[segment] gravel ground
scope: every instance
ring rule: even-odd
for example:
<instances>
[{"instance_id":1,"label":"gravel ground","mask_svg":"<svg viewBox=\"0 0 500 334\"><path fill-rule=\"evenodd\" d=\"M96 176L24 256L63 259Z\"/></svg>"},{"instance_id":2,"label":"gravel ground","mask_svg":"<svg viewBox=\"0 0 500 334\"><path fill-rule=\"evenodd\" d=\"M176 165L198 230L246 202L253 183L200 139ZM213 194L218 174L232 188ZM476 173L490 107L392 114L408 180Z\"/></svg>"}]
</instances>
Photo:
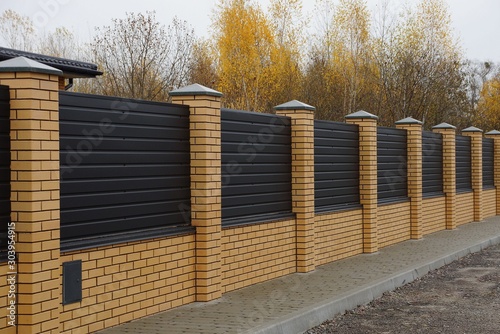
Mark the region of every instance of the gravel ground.
<instances>
[{"instance_id":1,"label":"gravel ground","mask_svg":"<svg viewBox=\"0 0 500 334\"><path fill-rule=\"evenodd\" d=\"M304 334L320 334L335 333L352 334L375 333L387 334L402 333L448 333L453 334L500 333L500 245L496 245L478 253L472 254L441 268L431 272L425 276L394 291L386 293L380 298L367 305L361 306L309 330Z\"/></svg>"}]
</instances>

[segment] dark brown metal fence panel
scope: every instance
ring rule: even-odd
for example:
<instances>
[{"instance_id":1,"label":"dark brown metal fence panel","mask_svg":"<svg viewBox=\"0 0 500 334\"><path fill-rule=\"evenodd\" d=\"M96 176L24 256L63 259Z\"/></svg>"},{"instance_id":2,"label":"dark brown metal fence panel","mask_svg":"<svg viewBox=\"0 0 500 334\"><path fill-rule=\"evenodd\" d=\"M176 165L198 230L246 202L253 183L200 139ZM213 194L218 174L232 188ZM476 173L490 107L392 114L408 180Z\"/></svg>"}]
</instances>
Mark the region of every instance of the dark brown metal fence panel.
<instances>
[{"instance_id":1,"label":"dark brown metal fence panel","mask_svg":"<svg viewBox=\"0 0 500 334\"><path fill-rule=\"evenodd\" d=\"M408 200L407 193L407 135L406 130L386 127L377 127L377 160L378 200L379 203L388 203Z\"/></svg>"},{"instance_id":2,"label":"dark brown metal fence panel","mask_svg":"<svg viewBox=\"0 0 500 334\"><path fill-rule=\"evenodd\" d=\"M11 208L10 197L10 164L11 160L10 155L10 104L9 88L6 86L0 86L0 251L7 249L7 228L10 221Z\"/></svg>"},{"instance_id":3,"label":"dark brown metal fence panel","mask_svg":"<svg viewBox=\"0 0 500 334\"><path fill-rule=\"evenodd\" d=\"M291 216L292 205L291 200L291 135L290 121L288 117L251 112L223 109L221 113L222 169L222 222L224 226L239 224L261 222Z\"/></svg>"},{"instance_id":4,"label":"dark brown metal fence panel","mask_svg":"<svg viewBox=\"0 0 500 334\"><path fill-rule=\"evenodd\" d=\"M483 157L482 161L483 165L483 188L494 188L494 140L491 138L483 138L482 149Z\"/></svg>"},{"instance_id":5,"label":"dark brown metal fence panel","mask_svg":"<svg viewBox=\"0 0 500 334\"><path fill-rule=\"evenodd\" d=\"M456 191L461 192L472 191L472 185L471 144L471 137L457 135L456 138Z\"/></svg>"},{"instance_id":6,"label":"dark brown metal fence panel","mask_svg":"<svg viewBox=\"0 0 500 334\"><path fill-rule=\"evenodd\" d=\"M189 108L183 106L161 103L61 92L60 97L61 216L61 237L63 242L91 237L98 237L131 231L139 231L189 226L190 188L189 121Z\"/></svg>"},{"instance_id":7,"label":"dark brown metal fence panel","mask_svg":"<svg viewBox=\"0 0 500 334\"><path fill-rule=\"evenodd\" d=\"M357 125L343 123L324 121L314 121L315 181L315 208L316 212L325 212L359 206L360 202L359 189L359 133Z\"/></svg>"},{"instance_id":8,"label":"dark brown metal fence panel","mask_svg":"<svg viewBox=\"0 0 500 334\"><path fill-rule=\"evenodd\" d=\"M422 181L422 192L424 197L444 195L443 188L443 142L441 134L428 131L424 131L422 134L422 172L423 176Z\"/></svg>"}]
</instances>

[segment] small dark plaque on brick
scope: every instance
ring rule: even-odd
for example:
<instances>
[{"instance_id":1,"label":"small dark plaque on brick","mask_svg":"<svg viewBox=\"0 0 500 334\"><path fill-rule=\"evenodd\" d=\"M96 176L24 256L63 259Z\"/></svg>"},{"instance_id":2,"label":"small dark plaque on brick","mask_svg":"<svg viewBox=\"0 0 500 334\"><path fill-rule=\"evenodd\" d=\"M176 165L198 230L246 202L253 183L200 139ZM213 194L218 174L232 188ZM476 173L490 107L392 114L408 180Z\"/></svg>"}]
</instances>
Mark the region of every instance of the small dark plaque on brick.
<instances>
[{"instance_id":1,"label":"small dark plaque on brick","mask_svg":"<svg viewBox=\"0 0 500 334\"><path fill-rule=\"evenodd\" d=\"M81 260L72 261L63 263L63 305L82 301L82 264Z\"/></svg>"}]
</instances>

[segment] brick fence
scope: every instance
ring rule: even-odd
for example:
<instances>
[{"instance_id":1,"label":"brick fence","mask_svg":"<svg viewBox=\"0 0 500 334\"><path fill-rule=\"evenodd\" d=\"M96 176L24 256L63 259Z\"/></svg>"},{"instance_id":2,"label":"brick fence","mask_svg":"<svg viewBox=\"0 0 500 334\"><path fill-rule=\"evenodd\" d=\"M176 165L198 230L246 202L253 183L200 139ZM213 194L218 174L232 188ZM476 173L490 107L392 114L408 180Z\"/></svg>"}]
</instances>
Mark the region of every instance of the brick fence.
<instances>
[{"instance_id":1,"label":"brick fence","mask_svg":"<svg viewBox=\"0 0 500 334\"><path fill-rule=\"evenodd\" d=\"M385 202L378 199L378 180L385 175L378 174L377 117L362 111L346 116L346 122L357 126L359 137L359 204L315 213L315 162L314 107L293 101L276 107L276 114L290 119L291 139L290 193L291 199L290 215L282 218L228 225L223 224L222 168L223 142L221 138L221 94L198 84L171 91L172 103L190 106L190 158L191 191L190 224L195 230L181 233L62 251L60 247L59 75L59 70L33 62L30 66L12 68L0 62L0 83L10 89L11 222L15 223L16 241L16 268L10 268L7 261L0 262L0 333L88 333L196 301L210 301L221 297L223 293L292 273L313 271L317 266L358 254L376 252L381 248L406 240L423 238L427 234L496 215L500 210L499 184L500 180L500 132L492 131L485 136L494 140L494 187L485 187L483 180L483 131L472 127L462 131L463 136L470 137L470 191L457 191L456 128L443 122L432 130L442 135L442 192L431 196L423 196L423 155L428 154L422 145L422 123L411 118L398 121L395 127L406 132L406 153L399 177L406 182L406 196L399 201ZM75 302L63 302L63 283L72 279L63 275L63 264L81 262L81 287ZM10 272L15 272L16 298L9 298ZM11 311L6 307L15 300L15 327L9 324Z\"/></svg>"}]
</instances>

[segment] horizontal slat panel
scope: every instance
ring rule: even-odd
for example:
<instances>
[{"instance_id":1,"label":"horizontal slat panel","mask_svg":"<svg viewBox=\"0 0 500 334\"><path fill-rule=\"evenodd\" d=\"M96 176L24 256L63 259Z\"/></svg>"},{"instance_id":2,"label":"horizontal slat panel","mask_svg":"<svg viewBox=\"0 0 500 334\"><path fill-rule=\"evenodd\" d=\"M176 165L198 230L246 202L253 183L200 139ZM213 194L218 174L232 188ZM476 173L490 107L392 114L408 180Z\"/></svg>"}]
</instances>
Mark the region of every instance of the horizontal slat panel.
<instances>
[{"instance_id":1,"label":"horizontal slat panel","mask_svg":"<svg viewBox=\"0 0 500 334\"><path fill-rule=\"evenodd\" d=\"M285 132L289 131L289 127L291 123L289 117L274 115L263 113L244 111L223 108L221 111L221 116L225 122L236 122L248 124L259 123L263 125L269 126L271 131L274 132L284 131Z\"/></svg>"},{"instance_id":2,"label":"horizontal slat panel","mask_svg":"<svg viewBox=\"0 0 500 334\"><path fill-rule=\"evenodd\" d=\"M441 134L428 131L424 131L422 134L422 191L423 195L439 192L443 192L443 159L442 136Z\"/></svg>"},{"instance_id":3,"label":"horizontal slat panel","mask_svg":"<svg viewBox=\"0 0 500 334\"><path fill-rule=\"evenodd\" d=\"M225 161L229 162L230 161L242 162L243 163L250 162L253 164L278 164L283 161L290 159L290 154L285 152L281 151L281 153L263 152L255 152L254 154L250 155L242 153L230 153L227 151L225 151Z\"/></svg>"},{"instance_id":4,"label":"horizontal slat panel","mask_svg":"<svg viewBox=\"0 0 500 334\"><path fill-rule=\"evenodd\" d=\"M61 225L61 239L67 240L83 238L82 236L88 235L90 231L100 230L100 236L115 233L118 231L127 231L140 230L165 226L165 222L170 222L172 226L186 226L190 222L183 220L182 215L175 213L165 213L165 214L134 217L125 217L120 219L108 220L99 220L88 222L84 222L76 224L69 224Z\"/></svg>"},{"instance_id":5,"label":"horizontal slat panel","mask_svg":"<svg viewBox=\"0 0 500 334\"><path fill-rule=\"evenodd\" d=\"M359 171L351 170L346 170L332 171L331 167L327 165L319 165L317 169L316 171L315 169L315 178L318 180L332 179L336 179L340 180L344 178L346 178L355 179L359 177Z\"/></svg>"},{"instance_id":6,"label":"horizontal slat panel","mask_svg":"<svg viewBox=\"0 0 500 334\"><path fill-rule=\"evenodd\" d=\"M182 198L190 196L190 188L182 189L177 188L175 189L169 189L149 190L129 192L117 192L76 195L71 196L71 195L64 196L61 201L67 210L71 210L73 208L91 208L126 204L128 203L133 204L147 202L145 203L151 202L168 201L175 196Z\"/></svg>"},{"instance_id":7,"label":"horizontal slat panel","mask_svg":"<svg viewBox=\"0 0 500 334\"><path fill-rule=\"evenodd\" d=\"M230 207L225 208L222 214L222 219L225 224L230 221L234 224L234 220L239 218L243 220L247 220L253 216L258 217L265 214L259 214L259 212L270 214L281 214L284 216L291 215L290 203L287 201L282 202L274 201L271 203L267 203L248 205L241 205Z\"/></svg>"},{"instance_id":8,"label":"horizontal slat panel","mask_svg":"<svg viewBox=\"0 0 500 334\"><path fill-rule=\"evenodd\" d=\"M359 161L359 156L350 154L352 155L340 155L334 156L330 155L326 156L322 155L315 155L315 164L324 164L329 165L332 167L341 169L346 167L348 170L352 170L352 165L355 164L356 166Z\"/></svg>"},{"instance_id":9,"label":"horizontal slat panel","mask_svg":"<svg viewBox=\"0 0 500 334\"><path fill-rule=\"evenodd\" d=\"M231 172L236 173L240 175L265 174L273 174L280 175L284 173L288 173L290 171L290 167L283 164L277 163L276 164L270 163L263 164L245 163L234 161L229 160L228 164L223 166L227 174L230 174Z\"/></svg>"},{"instance_id":10,"label":"horizontal slat panel","mask_svg":"<svg viewBox=\"0 0 500 334\"><path fill-rule=\"evenodd\" d=\"M163 201L165 202L147 203L129 203L125 202L118 205L107 207L101 207L95 206L91 208L67 209L61 212L61 219L65 221L70 221L74 223L90 221L113 219L119 217L145 217L148 215L154 215L168 213L178 213L180 202L176 201Z\"/></svg>"},{"instance_id":11,"label":"horizontal slat panel","mask_svg":"<svg viewBox=\"0 0 500 334\"><path fill-rule=\"evenodd\" d=\"M317 211L325 212L325 209L333 210L334 208L339 209L344 205L359 204L359 144L358 140L359 136L357 125L336 122L324 121L314 121L314 128L315 177L315 207Z\"/></svg>"},{"instance_id":12,"label":"horizontal slat panel","mask_svg":"<svg viewBox=\"0 0 500 334\"><path fill-rule=\"evenodd\" d=\"M140 115L144 112L151 114L158 114L161 116L168 117L172 115L185 116L187 107L178 105L165 103L114 97L103 96L64 92L60 92L59 97L60 104L64 106L65 110L84 109L90 112L97 110L106 110L106 117L117 112L124 116L120 117L125 120L134 115ZM68 115L67 119L71 119L71 115ZM168 108L168 113L164 112ZM101 122L102 119L96 120Z\"/></svg>"},{"instance_id":13,"label":"horizontal slat panel","mask_svg":"<svg viewBox=\"0 0 500 334\"><path fill-rule=\"evenodd\" d=\"M189 143L184 141L163 139L161 140L156 140L120 138L107 138L103 139L95 139L96 147L92 147L92 151L141 151L146 152L151 151L174 152L185 152L185 150L189 150ZM73 136L68 138L64 137L62 139L67 146L72 147L79 147L83 150L85 150L87 143L82 144L82 139L88 139L84 137L75 137ZM89 141L91 145L93 141Z\"/></svg>"},{"instance_id":14,"label":"horizontal slat panel","mask_svg":"<svg viewBox=\"0 0 500 334\"><path fill-rule=\"evenodd\" d=\"M334 207L334 205L337 209L341 209L343 204L344 205L348 205L359 204L359 195L356 195L353 194L349 195L339 196L323 198L319 197L320 198L315 198L315 206L319 209L327 207Z\"/></svg>"},{"instance_id":15,"label":"horizontal slat panel","mask_svg":"<svg viewBox=\"0 0 500 334\"><path fill-rule=\"evenodd\" d=\"M73 107L65 105L65 109L68 113L64 120L64 124L98 124L102 127L114 128L115 126L146 127L150 126L155 127L160 123L164 123L164 120L168 120L168 125L165 127L175 129L185 127L188 122L183 116L183 109L173 105L166 105L169 110L169 114L164 113L165 108L158 110L156 114L151 110L147 110L147 104L144 109L141 107L144 112L137 110L130 111L124 114L121 111L97 108L95 109L89 106L73 106ZM108 110L105 118L100 110ZM61 98L61 104L65 103Z\"/></svg>"},{"instance_id":16,"label":"horizontal slat panel","mask_svg":"<svg viewBox=\"0 0 500 334\"><path fill-rule=\"evenodd\" d=\"M378 200L382 202L398 201L407 196L407 168L406 164L407 156L407 137L406 130L386 127L377 127L377 178L378 186L377 190Z\"/></svg>"},{"instance_id":17,"label":"horizontal slat panel","mask_svg":"<svg viewBox=\"0 0 500 334\"><path fill-rule=\"evenodd\" d=\"M471 150L471 142L470 137L457 135L456 138L456 191L466 191L472 189Z\"/></svg>"},{"instance_id":18,"label":"horizontal slat panel","mask_svg":"<svg viewBox=\"0 0 500 334\"><path fill-rule=\"evenodd\" d=\"M126 164L126 165L137 164L188 164L190 160L188 155L185 153L150 152L152 153L132 151L126 152L114 152L110 151L106 152L93 152L85 156L76 153L76 154L71 151L62 151L60 155L62 163L63 162L69 163L70 167L73 160L76 165L79 160L85 161L84 163L88 165L93 164L91 165Z\"/></svg>"},{"instance_id":19,"label":"horizontal slat panel","mask_svg":"<svg viewBox=\"0 0 500 334\"><path fill-rule=\"evenodd\" d=\"M7 250L7 237L6 239L8 223L10 220L11 207L10 196L10 107L9 103L10 97L9 88L6 86L0 86L0 251Z\"/></svg>"},{"instance_id":20,"label":"horizontal slat panel","mask_svg":"<svg viewBox=\"0 0 500 334\"><path fill-rule=\"evenodd\" d=\"M288 216L291 212L291 163L290 122L289 118L280 116L224 109L221 112L222 188L222 225L235 224L239 220L251 223L253 218L260 222L262 217L275 217L281 213Z\"/></svg>"},{"instance_id":21,"label":"horizontal slat panel","mask_svg":"<svg viewBox=\"0 0 500 334\"><path fill-rule=\"evenodd\" d=\"M322 189L331 189L335 190L337 188L341 189L342 188L351 188L359 183L357 179L355 178L351 179L333 180L329 178L325 180L316 180L315 185L315 190Z\"/></svg>"},{"instance_id":22,"label":"horizontal slat panel","mask_svg":"<svg viewBox=\"0 0 500 334\"><path fill-rule=\"evenodd\" d=\"M61 189L61 227L62 239L84 238L139 229L171 226L190 225L182 208L189 208L190 203L189 108L184 106L136 100L121 100L116 98L60 92L60 127Z\"/></svg>"},{"instance_id":23,"label":"horizontal slat panel","mask_svg":"<svg viewBox=\"0 0 500 334\"><path fill-rule=\"evenodd\" d=\"M238 207L242 206L241 203L250 203L246 205L252 205L252 206L261 204L266 203L270 203L276 201L277 198L283 198L288 199L289 190L284 192L275 192L255 194L226 196L225 200L225 204L224 204L226 208L233 207Z\"/></svg>"},{"instance_id":24,"label":"horizontal slat panel","mask_svg":"<svg viewBox=\"0 0 500 334\"><path fill-rule=\"evenodd\" d=\"M291 183L290 176L285 174L254 174L248 175L246 174L228 173L222 175L222 179L224 180L223 189L227 186L232 185L239 185L244 186L250 184L256 184L279 183Z\"/></svg>"},{"instance_id":25,"label":"horizontal slat panel","mask_svg":"<svg viewBox=\"0 0 500 334\"><path fill-rule=\"evenodd\" d=\"M155 139L174 140L174 139L181 140L186 136L185 132L180 129L168 129L168 131L160 126L150 127L134 127L133 125L125 126L116 125L106 133L106 137L111 138ZM100 130L100 126L97 124L88 123L70 124L62 122L60 124L60 133L62 139L66 139L68 134L72 134L78 138L83 140L94 141L98 141L99 136L105 133ZM92 135L85 136L85 132L90 134L94 132L98 133L93 138ZM99 145L93 145L98 149ZM162 123L158 122L157 125ZM165 122L169 120L164 120ZM100 133L96 131L101 131Z\"/></svg>"},{"instance_id":26,"label":"horizontal slat panel","mask_svg":"<svg viewBox=\"0 0 500 334\"><path fill-rule=\"evenodd\" d=\"M230 196L252 195L256 194L269 193L282 193L291 191L291 184L281 183L264 183L266 184L247 185L246 187L242 187L238 185L225 186L225 195Z\"/></svg>"},{"instance_id":27,"label":"horizontal slat panel","mask_svg":"<svg viewBox=\"0 0 500 334\"><path fill-rule=\"evenodd\" d=\"M315 189L315 194L318 199L320 198L335 197L348 196L352 195L354 196L358 196L357 194L353 194L351 187L335 187L337 188L319 189Z\"/></svg>"},{"instance_id":28,"label":"horizontal slat panel","mask_svg":"<svg viewBox=\"0 0 500 334\"><path fill-rule=\"evenodd\" d=\"M265 141L259 141L258 134L251 135L247 133L245 134L241 134L230 132L224 132L224 142L221 144L227 149L227 145L232 146L236 146L237 148L236 152L251 153L256 151L260 151L260 148L264 146L264 144L268 144L272 147L274 145L284 145L289 142L288 138L285 134L280 132L273 136L271 143L268 142L269 138L267 136L262 138ZM244 139L244 141L240 140Z\"/></svg>"},{"instance_id":29,"label":"horizontal slat panel","mask_svg":"<svg viewBox=\"0 0 500 334\"><path fill-rule=\"evenodd\" d=\"M189 176L185 175L181 177L177 176L167 177L149 177L139 178L139 177L119 179L93 180L92 179L71 181L69 180L63 180L61 183L61 195L81 193L86 194L93 194L101 192L109 192L138 190L170 188L176 189L188 187Z\"/></svg>"},{"instance_id":30,"label":"horizontal slat panel","mask_svg":"<svg viewBox=\"0 0 500 334\"><path fill-rule=\"evenodd\" d=\"M112 165L94 165L84 166L80 165L76 166L62 166L61 171L62 174L71 174L71 180L90 179L103 179L112 178L114 179L134 177L141 175L144 177L160 177L164 175L169 175L170 177L179 176L186 176L186 172L177 165L170 164L158 164L160 165L152 164L147 165L141 164L135 164L133 165L120 166Z\"/></svg>"}]
</instances>

